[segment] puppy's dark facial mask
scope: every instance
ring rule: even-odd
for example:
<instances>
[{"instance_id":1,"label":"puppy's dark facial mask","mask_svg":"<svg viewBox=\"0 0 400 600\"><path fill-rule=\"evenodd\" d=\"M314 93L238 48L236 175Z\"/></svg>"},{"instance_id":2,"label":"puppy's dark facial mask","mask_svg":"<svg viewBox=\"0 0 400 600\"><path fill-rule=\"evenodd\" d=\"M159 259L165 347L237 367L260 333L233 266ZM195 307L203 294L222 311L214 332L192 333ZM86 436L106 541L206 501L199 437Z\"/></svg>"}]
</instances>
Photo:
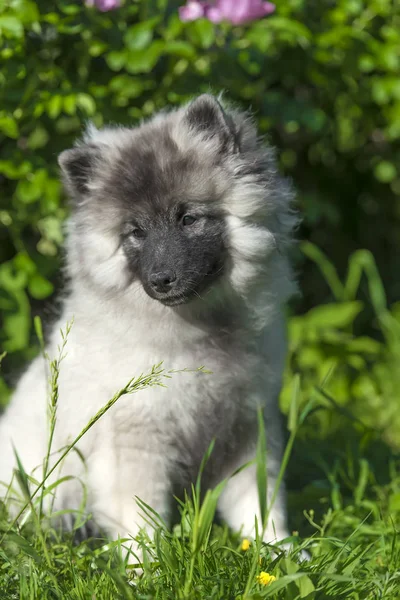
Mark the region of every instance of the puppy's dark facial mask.
<instances>
[{"instance_id":1,"label":"puppy's dark facial mask","mask_svg":"<svg viewBox=\"0 0 400 600\"><path fill-rule=\"evenodd\" d=\"M222 272L224 263L224 248L223 239L224 227L222 218L200 209L198 206L189 207L179 203L158 214L147 212L146 217L138 217L126 224L122 237L123 248L133 277L140 280L145 290L149 296L167 305L172 306L187 302L194 297L200 297Z\"/></svg>"}]
</instances>

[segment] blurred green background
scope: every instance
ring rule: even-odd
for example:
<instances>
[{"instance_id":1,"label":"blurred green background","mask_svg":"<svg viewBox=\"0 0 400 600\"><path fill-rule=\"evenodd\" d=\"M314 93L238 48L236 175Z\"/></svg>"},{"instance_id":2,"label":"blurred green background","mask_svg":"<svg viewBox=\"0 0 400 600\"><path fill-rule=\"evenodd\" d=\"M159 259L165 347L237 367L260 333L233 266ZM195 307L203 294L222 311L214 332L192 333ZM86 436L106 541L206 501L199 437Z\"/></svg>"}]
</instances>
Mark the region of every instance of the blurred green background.
<instances>
[{"instance_id":1,"label":"blurred green background","mask_svg":"<svg viewBox=\"0 0 400 600\"><path fill-rule=\"evenodd\" d=\"M167 105L178 105L200 92L225 90L228 98L255 113L261 131L278 149L282 169L292 178L298 192L298 204L304 219L298 235L303 242L294 255L303 294L293 304L290 322L290 351L282 407L287 413L294 387L300 386L302 403L314 402L316 407L304 428L303 439L336 440L327 456L345 452L352 439L388 465L386 452L400 449L400 305L396 305L400 290L400 4L389 0L313 0L279 0L274 15L242 27L215 25L204 19L184 24L178 18L178 2L163 0L126 0L122 8L106 13L67 0L3 0L0 9L0 63L0 287L1 347L5 351L0 382L0 404L6 404L13 378L37 349L31 317L39 313L45 321L51 320L62 261L63 223L69 209L60 185L56 156L71 145L89 118L99 126L111 122L135 124ZM376 453L374 443L383 444L385 451Z\"/></svg>"}]
</instances>

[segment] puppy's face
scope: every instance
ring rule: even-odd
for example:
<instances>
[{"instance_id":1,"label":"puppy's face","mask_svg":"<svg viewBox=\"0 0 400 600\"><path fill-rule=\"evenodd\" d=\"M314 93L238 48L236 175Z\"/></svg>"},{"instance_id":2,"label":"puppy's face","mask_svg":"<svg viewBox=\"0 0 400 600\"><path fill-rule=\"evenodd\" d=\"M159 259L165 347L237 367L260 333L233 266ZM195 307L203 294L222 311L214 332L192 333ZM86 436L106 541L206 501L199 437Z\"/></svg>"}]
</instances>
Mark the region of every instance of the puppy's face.
<instances>
[{"instance_id":1,"label":"puppy's face","mask_svg":"<svg viewBox=\"0 0 400 600\"><path fill-rule=\"evenodd\" d=\"M226 254L225 243L226 231L223 211L219 202L227 187L227 177L224 173L222 155L218 158L218 152L204 152L193 140L193 129L206 128L214 146L227 144L231 135L220 105L209 96L192 103L191 109L182 115L169 115L158 123L151 123L135 130L114 130L107 144L99 131L96 140L60 155L60 163L67 177L67 184L77 200L75 210L75 220L81 232L81 266L89 268L89 276L102 269L101 248L110 244L110 260L117 254L125 259L114 265L117 272L109 275L109 285L116 280L121 288L139 280L148 296L169 306L185 303L196 297L202 298L210 287L223 273ZM97 233L99 246L97 258L87 259L92 245L87 241Z\"/></svg>"}]
</instances>

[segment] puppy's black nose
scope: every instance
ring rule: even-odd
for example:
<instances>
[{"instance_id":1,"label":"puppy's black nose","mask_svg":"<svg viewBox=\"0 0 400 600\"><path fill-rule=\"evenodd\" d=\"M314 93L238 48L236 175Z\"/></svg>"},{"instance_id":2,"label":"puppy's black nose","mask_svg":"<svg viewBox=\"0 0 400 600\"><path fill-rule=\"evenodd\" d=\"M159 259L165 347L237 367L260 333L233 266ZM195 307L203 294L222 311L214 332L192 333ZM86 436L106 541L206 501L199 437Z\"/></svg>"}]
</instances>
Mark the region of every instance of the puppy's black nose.
<instances>
[{"instance_id":1,"label":"puppy's black nose","mask_svg":"<svg viewBox=\"0 0 400 600\"><path fill-rule=\"evenodd\" d=\"M167 292L174 287L176 280L176 274L171 270L167 270L159 272L153 273L149 277L152 287L158 292Z\"/></svg>"}]
</instances>

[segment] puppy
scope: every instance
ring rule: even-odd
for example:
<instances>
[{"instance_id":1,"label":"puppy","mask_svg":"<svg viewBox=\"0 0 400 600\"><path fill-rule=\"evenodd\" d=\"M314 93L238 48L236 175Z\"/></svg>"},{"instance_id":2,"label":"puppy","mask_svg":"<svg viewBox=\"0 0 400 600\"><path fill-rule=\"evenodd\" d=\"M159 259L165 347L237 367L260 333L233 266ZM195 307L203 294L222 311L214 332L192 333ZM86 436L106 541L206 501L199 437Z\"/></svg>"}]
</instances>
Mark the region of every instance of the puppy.
<instances>
[{"instance_id":1,"label":"puppy","mask_svg":"<svg viewBox=\"0 0 400 600\"><path fill-rule=\"evenodd\" d=\"M111 537L135 536L144 524L135 500L136 495L169 521L173 494L195 480L202 457L214 438L215 446L204 475L204 485L212 487L255 458L258 408L262 406L268 442L268 495L270 500L280 465L281 447L278 402L286 350L283 305L295 288L287 256L296 219L291 209L292 193L289 184L278 175L273 151L258 140L256 129L248 115L226 108L212 95L202 95L181 109L162 113L136 128L111 127L99 131L90 126L82 142L58 157L65 184L74 205L68 226L66 253L70 287L47 347L49 356L57 356L61 327L74 318L60 372L57 414L52 450L64 449L108 400L132 378L162 361L167 369L182 370L205 366L211 374L186 371L174 374L165 387L150 387L134 395L122 397L78 443L78 452L70 452L62 466L61 476L74 476L56 489L53 510L78 509L82 501L82 482L87 490L87 508ZM0 422L0 480L9 484L15 466L14 445L25 468L39 480L48 441L48 381L43 357L38 357L21 378L9 407ZM251 537L259 505L254 463L229 480L219 500L219 513L231 528ZM284 490L279 491L264 537L268 543L287 537Z\"/></svg>"}]
</instances>

